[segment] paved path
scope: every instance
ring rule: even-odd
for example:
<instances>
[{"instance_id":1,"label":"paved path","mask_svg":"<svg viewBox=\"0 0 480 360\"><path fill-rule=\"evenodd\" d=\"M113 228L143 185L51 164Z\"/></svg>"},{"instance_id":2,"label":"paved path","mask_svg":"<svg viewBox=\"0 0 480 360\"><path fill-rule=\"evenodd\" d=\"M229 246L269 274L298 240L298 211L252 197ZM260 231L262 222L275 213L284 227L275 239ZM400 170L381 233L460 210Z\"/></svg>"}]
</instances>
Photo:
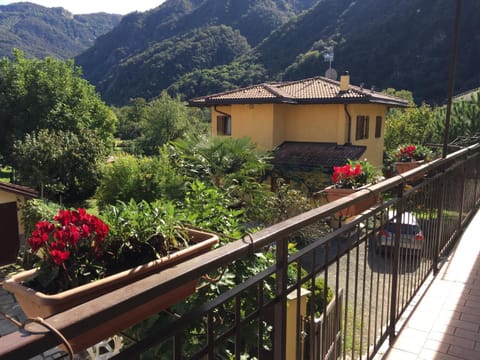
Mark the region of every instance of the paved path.
<instances>
[{"instance_id":1,"label":"paved path","mask_svg":"<svg viewBox=\"0 0 480 360\"><path fill-rule=\"evenodd\" d=\"M3 268L0 268L0 311L11 316L21 322L25 319L25 315L20 307L15 301L13 295L6 291L1 287L1 283L6 275L7 267ZM3 336L17 330L16 326L2 316L0 314L0 336Z\"/></svg>"},{"instance_id":2,"label":"paved path","mask_svg":"<svg viewBox=\"0 0 480 360\"><path fill-rule=\"evenodd\" d=\"M439 273L398 336L393 347L382 359L387 360L476 360L480 359L480 210L469 225L459 242L455 250L444 265Z\"/></svg>"}]
</instances>

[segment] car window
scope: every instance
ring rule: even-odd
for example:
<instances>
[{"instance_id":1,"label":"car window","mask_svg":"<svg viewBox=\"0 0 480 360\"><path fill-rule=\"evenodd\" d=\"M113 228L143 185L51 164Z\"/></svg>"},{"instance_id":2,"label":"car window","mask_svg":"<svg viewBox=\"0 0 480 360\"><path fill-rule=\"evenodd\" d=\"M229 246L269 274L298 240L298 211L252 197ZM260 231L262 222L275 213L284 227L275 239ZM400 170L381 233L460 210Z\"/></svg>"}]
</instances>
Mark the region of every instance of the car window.
<instances>
[{"instance_id":1,"label":"car window","mask_svg":"<svg viewBox=\"0 0 480 360\"><path fill-rule=\"evenodd\" d=\"M401 229L400 227L401 234L412 234L412 235L416 234L420 232L420 228L416 225L405 224L401 224ZM393 233L395 232L395 223L389 222L391 223L388 223L386 227L385 226L386 231Z\"/></svg>"},{"instance_id":2,"label":"car window","mask_svg":"<svg viewBox=\"0 0 480 360\"><path fill-rule=\"evenodd\" d=\"M404 234L417 234L420 230L418 226L412 225L402 224L401 227L401 233Z\"/></svg>"}]
</instances>

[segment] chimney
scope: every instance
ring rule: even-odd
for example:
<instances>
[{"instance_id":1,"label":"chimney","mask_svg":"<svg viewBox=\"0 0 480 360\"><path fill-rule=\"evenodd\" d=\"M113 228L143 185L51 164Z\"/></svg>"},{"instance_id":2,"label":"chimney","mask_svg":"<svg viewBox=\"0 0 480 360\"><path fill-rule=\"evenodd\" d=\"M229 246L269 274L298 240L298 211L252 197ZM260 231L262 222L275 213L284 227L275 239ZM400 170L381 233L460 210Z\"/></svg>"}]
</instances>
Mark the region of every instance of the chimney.
<instances>
[{"instance_id":1,"label":"chimney","mask_svg":"<svg viewBox=\"0 0 480 360\"><path fill-rule=\"evenodd\" d=\"M350 78L349 73L350 72L346 71L345 72L340 78L340 91L348 91L350 83Z\"/></svg>"}]
</instances>

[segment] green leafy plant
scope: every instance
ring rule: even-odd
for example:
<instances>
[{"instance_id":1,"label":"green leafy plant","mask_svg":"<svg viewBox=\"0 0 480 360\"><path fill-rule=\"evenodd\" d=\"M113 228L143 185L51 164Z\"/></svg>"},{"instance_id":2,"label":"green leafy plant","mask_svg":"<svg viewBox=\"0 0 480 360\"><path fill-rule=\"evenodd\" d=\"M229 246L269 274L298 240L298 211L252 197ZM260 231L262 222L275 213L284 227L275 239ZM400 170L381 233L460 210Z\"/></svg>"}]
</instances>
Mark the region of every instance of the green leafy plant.
<instances>
[{"instance_id":1,"label":"green leafy plant","mask_svg":"<svg viewBox=\"0 0 480 360\"><path fill-rule=\"evenodd\" d=\"M120 202L104 211L102 215L110 227L109 246L110 262L120 265L125 262L133 266L167 255L174 250L188 246L188 237L183 225L182 216L173 203L169 202L155 201L150 203L146 201L137 202L132 199L128 203Z\"/></svg>"},{"instance_id":2,"label":"green leafy plant","mask_svg":"<svg viewBox=\"0 0 480 360\"><path fill-rule=\"evenodd\" d=\"M216 187L209 186L198 180L190 184L185 199L182 210L183 216L189 224L232 237L239 238L241 235L240 229L243 222L245 222L245 215L243 210L232 208L232 198Z\"/></svg>"}]
</instances>

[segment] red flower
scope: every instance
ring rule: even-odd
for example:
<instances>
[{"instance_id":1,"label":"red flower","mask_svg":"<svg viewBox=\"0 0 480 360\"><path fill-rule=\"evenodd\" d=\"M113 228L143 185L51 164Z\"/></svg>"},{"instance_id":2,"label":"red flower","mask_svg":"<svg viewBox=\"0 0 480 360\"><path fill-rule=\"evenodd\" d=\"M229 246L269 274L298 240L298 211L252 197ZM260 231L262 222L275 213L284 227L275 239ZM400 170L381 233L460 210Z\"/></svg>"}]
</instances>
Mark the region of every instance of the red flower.
<instances>
[{"instance_id":1,"label":"red flower","mask_svg":"<svg viewBox=\"0 0 480 360\"><path fill-rule=\"evenodd\" d=\"M48 265L44 267L50 271L52 266L62 265L62 270L60 273L65 275L67 279L74 279L84 275L81 272L83 268L81 265L92 262L101 257L100 246L107 236L109 229L107 225L100 219L87 213L85 209L81 208L75 210L60 210L54 218L54 222L44 221L40 221L35 225L35 229L28 240L28 242L34 253L43 248L48 256L41 259L42 265ZM65 268L65 261L69 259L68 266Z\"/></svg>"},{"instance_id":2,"label":"red flower","mask_svg":"<svg viewBox=\"0 0 480 360\"><path fill-rule=\"evenodd\" d=\"M395 156L398 160L403 161L413 160L415 157L415 152L418 148L414 145L406 145L408 146L401 147L395 155Z\"/></svg>"},{"instance_id":3,"label":"red flower","mask_svg":"<svg viewBox=\"0 0 480 360\"><path fill-rule=\"evenodd\" d=\"M32 234L32 235L28 240L29 245L34 253L36 252L45 244L46 240L43 236L35 234Z\"/></svg>"},{"instance_id":4,"label":"red flower","mask_svg":"<svg viewBox=\"0 0 480 360\"><path fill-rule=\"evenodd\" d=\"M62 264L69 258L70 254L70 252L69 251L65 251L54 249L53 248L50 252L50 254L54 263L57 265L61 265Z\"/></svg>"},{"instance_id":5,"label":"red flower","mask_svg":"<svg viewBox=\"0 0 480 360\"><path fill-rule=\"evenodd\" d=\"M352 180L362 174L362 172L361 165L357 163L353 168L350 164L347 164L341 167L335 166L333 168L334 170L331 178L333 183L337 184L338 183L347 180L351 179Z\"/></svg>"}]
</instances>

